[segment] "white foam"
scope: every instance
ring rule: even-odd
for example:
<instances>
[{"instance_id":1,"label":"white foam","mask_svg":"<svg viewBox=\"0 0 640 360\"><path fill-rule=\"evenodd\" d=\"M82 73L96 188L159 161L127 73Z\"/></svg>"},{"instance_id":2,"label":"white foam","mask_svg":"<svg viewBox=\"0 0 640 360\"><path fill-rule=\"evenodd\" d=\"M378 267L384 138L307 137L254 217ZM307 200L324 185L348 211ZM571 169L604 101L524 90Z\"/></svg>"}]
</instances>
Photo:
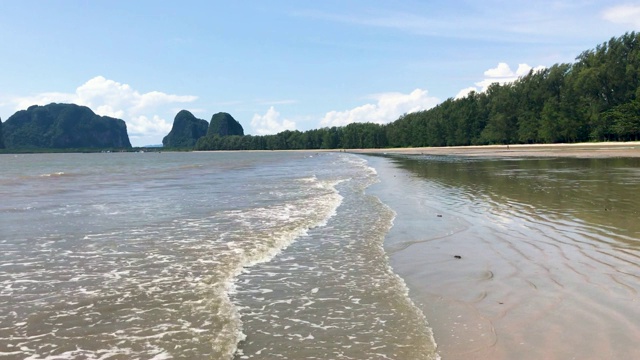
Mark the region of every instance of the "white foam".
<instances>
[{"instance_id":1,"label":"white foam","mask_svg":"<svg viewBox=\"0 0 640 360\"><path fill-rule=\"evenodd\" d=\"M66 174L63 172L54 172L52 173L47 173L39 175L42 177L49 177L62 176Z\"/></svg>"}]
</instances>

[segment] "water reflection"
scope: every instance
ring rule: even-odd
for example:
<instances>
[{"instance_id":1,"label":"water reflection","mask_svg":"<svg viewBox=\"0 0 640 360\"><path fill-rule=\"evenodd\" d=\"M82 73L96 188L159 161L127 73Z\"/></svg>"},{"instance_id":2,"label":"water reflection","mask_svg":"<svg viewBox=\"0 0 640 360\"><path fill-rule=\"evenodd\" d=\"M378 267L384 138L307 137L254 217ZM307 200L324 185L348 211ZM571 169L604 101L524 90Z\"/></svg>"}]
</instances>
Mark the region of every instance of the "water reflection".
<instances>
[{"instance_id":1,"label":"water reflection","mask_svg":"<svg viewBox=\"0 0 640 360\"><path fill-rule=\"evenodd\" d=\"M441 357L448 359L492 359L639 358L640 316L637 305L640 300L640 205L640 159L617 159L529 158L489 159L442 156L395 156L388 158L393 164L376 158L371 161L380 171L381 183L377 195L398 214L384 244L394 269L408 284L412 298L418 303L432 325Z\"/></svg>"},{"instance_id":2,"label":"water reflection","mask_svg":"<svg viewBox=\"0 0 640 360\"><path fill-rule=\"evenodd\" d=\"M546 158L536 159L527 158L519 159L487 159L425 156L421 157L394 157L396 164L422 178L426 178L447 187L454 187L471 196L489 196L492 201L503 205L527 207L546 216L567 217L592 225L611 232L628 245L640 246L640 159L636 158L580 159L573 158L551 159Z\"/></svg>"}]
</instances>

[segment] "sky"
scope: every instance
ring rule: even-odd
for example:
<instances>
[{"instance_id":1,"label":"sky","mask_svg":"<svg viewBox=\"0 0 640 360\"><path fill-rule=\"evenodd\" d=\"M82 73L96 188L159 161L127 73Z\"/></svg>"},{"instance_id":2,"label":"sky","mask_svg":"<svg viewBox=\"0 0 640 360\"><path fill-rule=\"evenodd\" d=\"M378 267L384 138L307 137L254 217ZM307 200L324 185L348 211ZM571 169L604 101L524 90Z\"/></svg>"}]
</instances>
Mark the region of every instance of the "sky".
<instances>
[{"instance_id":1,"label":"sky","mask_svg":"<svg viewBox=\"0 0 640 360\"><path fill-rule=\"evenodd\" d=\"M333 0L313 1L273 0L211 1L29 0L0 0L0 117L4 122L16 111L53 102L86 105L97 114L125 119L132 146L159 144L167 134L178 111L185 109L208 122L216 112L228 112L242 124L246 134L263 135L288 130L305 130L363 122L390 123L405 113L428 109L449 98L462 97L471 90L482 91L491 83L512 81L532 69L546 68L558 63L572 63L580 53L627 32L640 30L640 1L595 0L575 1L496 1Z\"/></svg>"}]
</instances>

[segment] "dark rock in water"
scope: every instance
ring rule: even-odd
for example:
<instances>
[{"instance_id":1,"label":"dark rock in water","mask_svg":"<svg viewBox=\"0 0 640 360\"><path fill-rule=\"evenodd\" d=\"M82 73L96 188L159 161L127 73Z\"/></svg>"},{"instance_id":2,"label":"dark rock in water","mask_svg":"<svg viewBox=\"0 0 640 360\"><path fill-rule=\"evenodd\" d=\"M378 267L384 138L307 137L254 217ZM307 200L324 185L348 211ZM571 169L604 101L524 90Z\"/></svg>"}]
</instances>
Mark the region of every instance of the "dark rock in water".
<instances>
[{"instance_id":1,"label":"dark rock in water","mask_svg":"<svg viewBox=\"0 0 640 360\"><path fill-rule=\"evenodd\" d=\"M463 257L459 255L454 255L454 258L459 259L461 259Z\"/></svg>"},{"instance_id":2,"label":"dark rock in water","mask_svg":"<svg viewBox=\"0 0 640 360\"><path fill-rule=\"evenodd\" d=\"M25 149L48 148L62 149L69 148L131 148L126 126L123 120L110 117L97 115L87 107L74 104L63 104L53 103L45 106L34 105L25 110L18 111L3 123L4 145L9 149Z\"/></svg>"},{"instance_id":3,"label":"dark rock in water","mask_svg":"<svg viewBox=\"0 0 640 360\"><path fill-rule=\"evenodd\" d=\"M442 217L442 215L441 214L437 214L437 217Z\"/></svg>"},{"instance_id":4,"label":"dark rock in water","mask_svg":"<svg viewBox=\"0 0 640 360\"><path fill-rule=\"evenodd\" d=\"M182 110L175 116L172 128L168 135L163 138L163 146L173 148L190 148L194 146L198 139L206 135L209 124L206 120L196 118L193 114L186 110Z\"/></svg>"},{"instance_id":5,"label":"dark rock in water","mask_svg":"<svg viewBox=\"0 0 640 360\"><path fill-rule=\"evenodd\" d=\"M224 112L220 112L213 115L210 122L207 132L207 136L212 136L217 135L222 137L227 136L233 135L244 136L243 126L237 121L229 114Z\"/></svg>"}]
</instances>

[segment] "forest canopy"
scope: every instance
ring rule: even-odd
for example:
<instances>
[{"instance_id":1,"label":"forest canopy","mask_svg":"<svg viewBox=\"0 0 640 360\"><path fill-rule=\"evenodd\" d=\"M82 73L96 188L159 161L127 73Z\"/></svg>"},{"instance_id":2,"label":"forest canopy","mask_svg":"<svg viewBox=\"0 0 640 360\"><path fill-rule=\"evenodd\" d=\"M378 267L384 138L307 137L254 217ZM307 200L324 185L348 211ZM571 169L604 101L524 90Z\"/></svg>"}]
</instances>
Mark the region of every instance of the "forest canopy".
<instances>
[{"instance_id":1,"label":"forest canopy","mask_svg":"<svg viewBox=\"0 0 640 360\"><path fill-rule=\"evenodd\" d=\"M630 32L581 53L573 64L557 64L542 70L532 71L512 83L503 84L493 83L485 92L473 92L460 99L450 98L432 109L406 114L390 124L353 123L343 127L324 128L306 131L285 131L275 135L257 136L207 136L196 143L196 150L257 150L363 148L450 146L496 144L568 143L590 141L627 141L640 139L640 34Z\"/></svg>"}]
</instances>

